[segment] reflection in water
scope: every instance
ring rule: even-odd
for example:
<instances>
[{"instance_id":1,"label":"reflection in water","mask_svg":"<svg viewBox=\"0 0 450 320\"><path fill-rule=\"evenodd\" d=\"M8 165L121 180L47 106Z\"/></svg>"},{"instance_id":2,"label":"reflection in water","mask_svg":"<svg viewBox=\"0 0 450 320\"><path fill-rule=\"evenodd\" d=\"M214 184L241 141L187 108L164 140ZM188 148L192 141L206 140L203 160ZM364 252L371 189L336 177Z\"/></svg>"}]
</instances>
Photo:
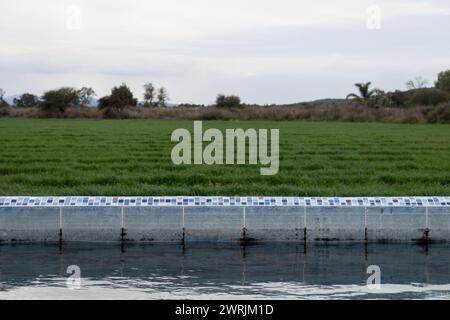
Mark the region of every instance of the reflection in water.
<instances>
[{"instance_id":1,"label":"reflection in water","mask_svg":"<svg viewBox=\"0 0 450 320\"><path fill-rule=\"evenodd\" d=\"M419 298L450 299L450 251L448 244L437 244L426 247L403 244L368 244L308 245L307 251L302 244L269 244L248 246L200 244L185 247L177 245L127 245L70 243L61 247L50 245L0 245L0 298L57 299L202 299L331 299L335 298L356 299L389 298L402 299ZM366 287L368 265L378 265L381 269L381 290L371 290ZM67 268L72 265L80 266L81 272L80 288L67 287Z\"/></svg>"}]
</instances>

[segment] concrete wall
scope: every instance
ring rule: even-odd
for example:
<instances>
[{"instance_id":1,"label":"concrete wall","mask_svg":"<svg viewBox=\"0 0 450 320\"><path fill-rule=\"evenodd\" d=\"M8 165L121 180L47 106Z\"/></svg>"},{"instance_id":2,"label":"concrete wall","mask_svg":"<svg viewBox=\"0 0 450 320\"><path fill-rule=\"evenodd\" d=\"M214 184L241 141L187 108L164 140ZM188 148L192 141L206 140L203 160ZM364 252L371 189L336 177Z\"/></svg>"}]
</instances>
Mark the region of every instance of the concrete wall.
<instances>
[{"instance_id":1,"label":"concrete wall","mask_svg":"<svg viewBox=\"0 0 450 320\"><path fill-rule=\"evenodd\" d=\"M215 206L187 207L172 206L162 207L100 207L0 207L0 242L57 242L61 241L142 242L183 242L187 243L204 241L215 242L270 242L275 241L316 242L396 242L450 242L450 208L400 207L381 208L377 207L306 207L275 207L219 207Z\"/></svg>"},{"instance_id":2,"label":"concrete wall","mask_svg":"<svg viewBox=\"0 0 450 320\"><path fill-rule=\"evenodd\" d=\"M60 219L59 212L59 208L0 208L0 242L14 242L18 241L29 242L51 242L59 240Z\"/></svg>"}]
</instances>

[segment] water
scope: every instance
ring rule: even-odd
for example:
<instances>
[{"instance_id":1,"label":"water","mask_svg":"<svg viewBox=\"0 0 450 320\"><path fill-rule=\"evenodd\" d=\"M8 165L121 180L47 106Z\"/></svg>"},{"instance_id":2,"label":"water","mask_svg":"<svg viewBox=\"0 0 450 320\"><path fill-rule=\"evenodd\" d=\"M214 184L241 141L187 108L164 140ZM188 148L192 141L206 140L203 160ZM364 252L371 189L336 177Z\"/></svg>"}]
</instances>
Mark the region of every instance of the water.
<instances>
[{"instance_id":1,"label":"water","mask_svg":"<svg viewBox=\"0 0 450 320\"><path fill-rule=\"evenodd\" d=\"M403 244L356 244L310 245L306 248L301 244L269 244L248 246L203 244L184 246L176 245L128 245L71 243L60 247L56 245L0 245L0 299L450 299L450 252L448 244L435 244L427 247ZM366 282L369 276L366 272L369 265L378 265L381 269L381 290L367 289ZM80 266L81 281L68 282L67 268L72 265Z\"/></svg>"}]
</instances>

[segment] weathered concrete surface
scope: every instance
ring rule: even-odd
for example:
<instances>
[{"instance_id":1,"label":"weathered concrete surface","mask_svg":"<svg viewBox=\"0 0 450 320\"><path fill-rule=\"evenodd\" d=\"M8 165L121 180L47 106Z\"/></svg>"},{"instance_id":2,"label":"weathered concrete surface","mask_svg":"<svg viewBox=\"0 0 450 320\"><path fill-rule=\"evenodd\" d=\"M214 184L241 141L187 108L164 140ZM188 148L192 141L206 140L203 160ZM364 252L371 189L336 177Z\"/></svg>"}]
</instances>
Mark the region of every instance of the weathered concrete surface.
<instances>
[{"instance_id":1,"label":"weathered concrete surface","mask_svg":"<svg viewBox=\"0 0 450 320\"><path fill-rule=\"evenodd\" d=\"M372 241L405 241L409 242L420 241L425 236L426 224L426 208L367 208L367 216L368 238Z\"/></svg>"},{"instance_id":2,"label":"weathered concrete surface","mask_svg":"<svg viewBox=\"0 0 450 320\"><path fill-rule=\"evenodd\" d=\"M308 241L364 241L365 235L364 211L359 208L341 208L319 207L308 208L306 217L307 235Z\"/></svg>"},{"instance_id":3,"label":"weathered concrete surface","mask_svg":"<svg viewBox=\"0 0 450 320\"><path fill-rule=\"evenodd\" d=\"M114 242L175 242L179 243L206 242L273 242L277 241L312 242L412 242L420 243L437 242L450 242L450 208L422 207L306 207L294 206L274 207L231 207L208 206L194 207L167 206L155 207L103 207L99 206L85 207L0 207L0 242L67 242L71 241Z\"/></svg>"},{"instance_id":4,"label":"weathered concrete surface","mask_svg":"<svg viewBox=\"0 0 450 320\"><path fill-rule=\"evenodd\" d=\"M85 208L72 208L64 208L62 212L62 239L65 241L120 241L121 227L121 215L120 208L91 207Z\"/></svg>"},{"instance_id":5,"label":"weathered concrete surface","mask_svg":"<svg viewBox=\"0 0 450 320\"><path fill-rule=\"evenodd\" d=\"M304 239L304 231L305 225L304 220L304 209L297 207L274 207L269 210L266 208L254 207L246 208L245 220L246 236L249 241L300 241Z\"/></svg>"},{"instance_id":6,"label":"weathered concrete surface","mask_svg":"<svg viewBox=\"0 0 450 320\"><path fill-rule=\"evenodd\" d=\"M243 227L243 209L235 207L186 207L184 210L185 242L200 241L224 242L237 241L241 238Z\"/></svg>"},{"instance_id":7,"label":"weathered concrete surface","mask_svg":"<svg viewBox=\"0 0 450 320\"><path fill-rule=\"evenodd\" d=\"M59 208L0 208L0 242L50 242L59 240L59 220Z\"/></svg>"},{"instance_id":8,"label":"weathered concrete surface","mask_svg":"<svg viewBox=\"0 0 450 320\"><path fill-rule=\"evenodd\" d=\"M428 208L428 218L429 238L433 241L446 240L450 241L450 234L449 236L450 230L450 208Z\"/></svg>"},{"instance_id":9,"label":"weathered concrete surface","mask_svg":"<svg viewBox=\"0 0 450 320\"><path fill-rule=\"evenodd\" d=\"M161 242L180 242L183 236L182 223L182 209L174 207L132 207L123 209L124 223L124 238L128 241ZM120 210L118 207L116 210Z\"/></svg>"}]
</instances>

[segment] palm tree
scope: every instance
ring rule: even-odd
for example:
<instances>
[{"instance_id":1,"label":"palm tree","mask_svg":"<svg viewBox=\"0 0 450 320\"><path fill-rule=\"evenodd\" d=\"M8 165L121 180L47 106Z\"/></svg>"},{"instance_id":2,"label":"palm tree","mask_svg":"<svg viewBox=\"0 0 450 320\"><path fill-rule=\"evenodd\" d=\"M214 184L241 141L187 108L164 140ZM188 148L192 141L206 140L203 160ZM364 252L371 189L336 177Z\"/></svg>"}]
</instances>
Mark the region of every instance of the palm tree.
<instances>
[{"instance_id":1,"label":"palm tree","mask_svg":"<svg viewBox=\"0 0 450 320\"><path fill-rule=\"evenodd\" d=\"M371 82L366 82L368 83L359 83L355 84L359 91L359 95L354 93L347 95L346 99L350 99L354 100L359 103L366 104L370 101L373 96L377 93L377 89L373 89L371 90L369 89L371 84Z\"/></svg>"}]
</instances>

